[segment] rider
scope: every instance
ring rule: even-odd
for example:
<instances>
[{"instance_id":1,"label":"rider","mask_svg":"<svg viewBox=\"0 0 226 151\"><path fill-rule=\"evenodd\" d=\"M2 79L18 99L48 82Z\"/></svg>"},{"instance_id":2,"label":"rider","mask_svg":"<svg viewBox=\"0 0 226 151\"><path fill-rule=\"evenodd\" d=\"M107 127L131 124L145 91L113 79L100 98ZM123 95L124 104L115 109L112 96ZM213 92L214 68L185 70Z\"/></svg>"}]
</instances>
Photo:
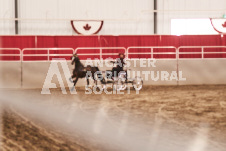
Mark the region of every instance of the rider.
<instances>
[{"instance_id":1,"label":"rider","mask_svg":"<svg viewBox=\"0 0 226 151\"><path fill-rule=\"evenodd\" d=\"M123 68L125 64L124 60L125 56L124 53L119 53L119 58L117 58L115 62L113 61L110 62L118 64L117 65L117 66L112 68L113 77L118 77L119 72L123 71Z\"/></svg>"}]
</instances>

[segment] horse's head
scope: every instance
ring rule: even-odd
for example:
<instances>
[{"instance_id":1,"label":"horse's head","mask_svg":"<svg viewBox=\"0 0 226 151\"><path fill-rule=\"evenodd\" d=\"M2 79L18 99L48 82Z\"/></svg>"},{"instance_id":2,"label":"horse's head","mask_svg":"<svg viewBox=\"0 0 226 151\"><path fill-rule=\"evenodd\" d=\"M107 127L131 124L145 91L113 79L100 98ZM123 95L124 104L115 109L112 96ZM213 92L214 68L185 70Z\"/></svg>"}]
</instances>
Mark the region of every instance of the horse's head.
<instances>
[{"instance_id":1,"label":"horse's head","mask_svg":"<svg viewBox=\"0 0 226 151\"><path fill-rule=\"evenodd\" d=\"M73 64L79 62L80 60L77 54L73 54L73 56L71 57L72 63L71 61L72 66Z\"/></svg>"}]
</instances>

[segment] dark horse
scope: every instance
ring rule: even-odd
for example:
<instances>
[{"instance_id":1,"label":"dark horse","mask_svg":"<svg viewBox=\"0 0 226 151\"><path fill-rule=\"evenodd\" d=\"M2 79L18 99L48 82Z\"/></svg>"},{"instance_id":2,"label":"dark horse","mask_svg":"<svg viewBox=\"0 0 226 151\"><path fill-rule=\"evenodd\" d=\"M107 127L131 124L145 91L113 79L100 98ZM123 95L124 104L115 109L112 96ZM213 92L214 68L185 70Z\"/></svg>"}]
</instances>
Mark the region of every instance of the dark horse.
<instances>
[{"instance_id":1,"label":"dark horse","mask_svg":"<svg viewBox=\"0 0 226 151\"><path fill-rule=\"evenodd\" d=\"M73 89L74 89L77 82L79 78L86 78L87 82L87 87L89 84L89 77L92 77L93 81L94 79L95 84L97 84L97 80L100 80L102 84L105 84L105 81L98 67L93 67L89 65L86 67L82 64L78 56L76 55L78 54L73 54L71 65L75 64L75 67L73 71L73 74L70 79L71 81L73 81L71 80L75 78L75 80L73 80L74 85Z\"/></svg>"}]
</instances>

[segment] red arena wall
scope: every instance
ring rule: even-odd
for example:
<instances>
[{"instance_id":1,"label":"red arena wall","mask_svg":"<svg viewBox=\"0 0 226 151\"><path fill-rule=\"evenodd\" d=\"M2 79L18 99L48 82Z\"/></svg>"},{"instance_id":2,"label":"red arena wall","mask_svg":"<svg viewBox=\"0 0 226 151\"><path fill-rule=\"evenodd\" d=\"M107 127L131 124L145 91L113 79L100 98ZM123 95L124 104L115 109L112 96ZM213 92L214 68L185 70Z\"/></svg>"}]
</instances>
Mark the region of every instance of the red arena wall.
<instances>
[{"instance_id":1,"label":"red arena wall","mask_svg":"<svg viewBox=\"0 0 226 151\"><path fill-rule=\"evenodd\" d=\"M142 55L142 52L150 52L150 50L146 48L141 48L143 47L154 46L158 47L171 46L178 48L182 46L226 46L226 35L184 35L180 36L164 35L154 35L124 36L98 36L0 36L0 54L17 54L19 51L7 50L2 48L17 48L21 49L28 48L71 48L75 49L79 47L123 47L126 49L129 47L142 47L133 51L138 52L141 54L131 55L131 58L143 58L147 55ZM181 48L180 51L185 53L188 52L188 54L180 54L180 58L201 58L201 54L197 54L197 52L202 52L201 48L185 48L187 49ZM226 52L226 47L222 48L206 48L205 51L210 53L205 55L207 59L212 57L217 58L226 58L226 54L222 53L214 54L214 52ZM161 54L155 54L154 57L155 59L162 58L167 59L176 58L176 54L163 54L166 52L170 52L175 51L170 49L155 49L153 53L163 53ZM33 50L25 52L28 54L45 54L48 52L33 49ZM2 55L1 60L17 60L19 56L7 56ZM72 52L70 51L61 49L61 51L55 51L49 52L53 54L56 53L67 54ZM37 59L37 57L25 57L30 61L36 60L42 60L46 57L41 57ZM108 49L108 53L112 53L116 51ZM87 53L93 53L93 50L88 50ZM64 58L69 59L69 56Z\"/></svg>"}]
</instances>

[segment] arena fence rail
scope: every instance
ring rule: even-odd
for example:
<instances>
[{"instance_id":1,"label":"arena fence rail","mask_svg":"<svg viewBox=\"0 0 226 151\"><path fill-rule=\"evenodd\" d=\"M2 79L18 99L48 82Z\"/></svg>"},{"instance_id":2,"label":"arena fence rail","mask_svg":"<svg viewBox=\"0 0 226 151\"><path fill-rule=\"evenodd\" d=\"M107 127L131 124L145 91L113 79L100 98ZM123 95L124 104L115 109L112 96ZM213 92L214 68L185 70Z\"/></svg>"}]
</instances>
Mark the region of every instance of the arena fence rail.
<instances>
[{"instance_id":1,"label":"arena fence rail","mask_svg":"<svg viewBox=\"0 0 226 151\"><path fill-rule=\"evenodd\" d=\"M180 59L192 59L196 58L205 59L211 58L213 59L226 58L226 46L182 46L178 47L178 54L177 58Z\"/></svg>"},{"instance_id":2,"label":"arena fence rail","mask_svg":"<svg viewBox=\"0 0 226 151\"><path fill-rule=\"evenodd\" d=\"M145 70L166 70L164 71L173 70L178 72L182 70L185 77L188 77L186 82L177 82L177 84L226 84L225 75L222 69L226 64L226 46L181 46L177 48L173 46L160 46L156 47L150 46L135 46L126 48L124 47L89 47L67 48L26 48L22 49L18 48L0 48L0 52L1 80L3 86L17 87L23 87L24 79L28 78L28 73L32 70L38 69L37 73L39 72L44 74L46 71L51 60L55 58L65 58L68 62L73 53L77 53L83 62L86 58L95 59L107 59L109 56L113 59L117 58L118 53L121 52L125 53L127 59L129 60L150 58L153 59L158 59L158 67L154 69L145 68ZM218 74L211 74L213 70ZM153 82L147 82L147 84L153 84ZM30 81L26 80L27 86ZM201 76L199 75L205 75L205 79ZM42 77L38 77L39 79L43 78L43 74ZM135 68L132 70L140 70ZM195 74L190 75L191 72ZM36 81L41 83L42 81ZM165 83L159 83L164 85Z\"/></svg>"},{"instance_id":3,"label":"arena fence rail","mask_svg":"<svg viewBox=\"0 0 226 151\"><path fill-rule=\"evenodd\" d=\"M79 47L75 49L75 53L77 53L81 58L81 60L86 60L87 58L94 59L105 59L109 58L114 59L119 56L117 55L120 53L125 53L123 54L127 55L127 51L125 47Z\"/></svg>"},{"instance_id":4,"label":"arena fence rail","mask_svg":"<svg viewBox=\"0 0 226 151\"><path fill-rule=\"evenodd\" d=\"M143 58L160 59L177 59L177 48L173 46L157 46L159 47L147 46L143 47L141 46L137 46L135 47L128 47L127 50L127 58L131 58L129 59L136 58Z\"/></svg>"},{"instance_id":5,"label":"arena fence rail","mask_svg":"<svg viewBox=\"0 0 226 151\"><path fill-rule=\"evenodd\" d=\"M21 61L22 56L21 51L21 49L17 48L0 48L0 61Z\"/></svg>"},{"instance_id":6,"label":"arena fence rail","mask_svg":"<svg viewBox=\"0 0 226 151\"><path fill-rule=\"evenodd\" d=\"M43 61L50 61L54 58L66 58L64 59L69 60L73 53L74 53L74 49L72 48L26 48L22 49L22 62L25 61L38 61L36 60ZM28 58L25 58L26 57Z\"/></svg>"}]
</instances>

